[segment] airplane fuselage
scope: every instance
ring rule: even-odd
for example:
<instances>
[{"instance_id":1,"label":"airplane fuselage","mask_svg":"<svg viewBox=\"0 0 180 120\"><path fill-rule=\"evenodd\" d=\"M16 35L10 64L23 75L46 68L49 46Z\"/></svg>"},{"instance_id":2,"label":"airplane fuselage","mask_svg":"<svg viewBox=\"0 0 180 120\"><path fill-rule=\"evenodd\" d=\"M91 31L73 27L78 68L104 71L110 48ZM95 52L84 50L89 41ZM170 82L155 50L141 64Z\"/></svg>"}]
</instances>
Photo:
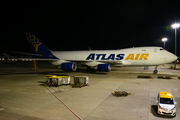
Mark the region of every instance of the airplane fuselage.
<instances>
[{"instance_id":1,"label":"airplane fuselage","mask_svg":"<svg viewBox=\"0 0 180 120\"><path fill-rule=\"evenodd\" d=\"M176 60L177 60L177 56L167 51L160 47L140 47L130 48L115 50L100 50L80 51L52 51L47 48L36 36L31 33L26 33L27 39L28 40L31 47L31 49L33 53L32 55L36 54L37 58L33 58L32 60L45 60L50 61L53 65L57 65L59 69L60 68L65 71L76 71L78 65L83 65L87 66L87 71L93 72L98 71L109 71L111 70L111 66L156 66L155 69L154 73L157 73L157 66L163 64L172 62Z\"/></svg>"},{"instance_id":2,"label":"airplane fuselage","mask_svg":"<svg viewBox=\"0 0 180 120\"><path fill-rule=\"evenodd\" d=\"M85 51L63 51L59 52L53 51L52 52L55 56L61 60L72 61L78 61L91 62L95 62L112 63L113 66L124 66L128 65L134 66L138 65L147 66L154 66L167 63L173 62L177 57L171 53L165 50L160 47L137 47L135 48L130 48L118 50L103 50Z\"/></svg>"}]
</instances>

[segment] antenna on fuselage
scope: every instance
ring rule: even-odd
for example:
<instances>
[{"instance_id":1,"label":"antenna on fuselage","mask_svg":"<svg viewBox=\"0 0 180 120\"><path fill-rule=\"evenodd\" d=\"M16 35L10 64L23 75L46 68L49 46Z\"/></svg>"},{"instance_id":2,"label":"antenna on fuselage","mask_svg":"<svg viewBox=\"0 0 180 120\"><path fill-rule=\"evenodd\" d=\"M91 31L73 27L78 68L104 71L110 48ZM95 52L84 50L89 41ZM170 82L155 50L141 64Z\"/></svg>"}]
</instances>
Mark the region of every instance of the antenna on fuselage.
<instances>
[{"instance_id":1,"label":"antenna on fuselage","mask_svg":"<svg viewBox=\"0 0 180 120\"><path fill-rule=\"evenodd\" d=\"M91 46L88 46L90 52L93 48Z\"/></svg>"}]
</instances>

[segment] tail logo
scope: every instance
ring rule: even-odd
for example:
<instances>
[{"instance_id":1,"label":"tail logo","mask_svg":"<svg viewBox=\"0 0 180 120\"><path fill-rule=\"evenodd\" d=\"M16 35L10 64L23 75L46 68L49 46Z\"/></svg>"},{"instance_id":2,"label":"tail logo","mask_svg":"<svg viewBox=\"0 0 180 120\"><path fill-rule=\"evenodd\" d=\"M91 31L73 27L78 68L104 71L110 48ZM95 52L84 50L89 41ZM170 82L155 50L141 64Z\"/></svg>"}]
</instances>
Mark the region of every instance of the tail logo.
<instances>
[{"instance_id":1,"label":"tail logo","mask_svg":"<svg viewBox=\"0 0 180 120\"><path fill-rule=\"evenodd\" d=\"M26 33L27 39L31 45L33 45L35 48L35 52L38 52L38 47L42 44L39 39L35 37L36 36L30 33Z\"/></svg>"}]
</instances>

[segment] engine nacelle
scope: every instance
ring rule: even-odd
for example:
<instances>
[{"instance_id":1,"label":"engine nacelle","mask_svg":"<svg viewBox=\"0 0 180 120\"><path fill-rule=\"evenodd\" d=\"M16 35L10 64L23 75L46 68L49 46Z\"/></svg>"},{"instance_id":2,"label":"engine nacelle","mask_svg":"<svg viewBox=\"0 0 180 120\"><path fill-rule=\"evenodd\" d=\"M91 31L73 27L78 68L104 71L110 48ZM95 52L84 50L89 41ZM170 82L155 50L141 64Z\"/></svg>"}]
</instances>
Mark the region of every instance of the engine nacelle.
<instances>
[{"instance_id":1,"label":"engine nacelle","mask_svg":"<svg viewBox=\"0 0 180 120\"><path fill-rule=\"evenodd\" d=\"M98 64L97 69L99 71L106 71L107 72L111 70L111 68L109 64Z\"/></svg>"},{"instance_id":2,"label":"engine nacelle","mask_svg":"<svg viewBox=\"0 0 180 120\"><path fill-rule=\"evenodd\" d=\"M69 63L62 63L61 65L61 69L67 71L76 71L77 67L77 65L76 64L72 62L67 62Z\"/></svg>"}]
</instances>

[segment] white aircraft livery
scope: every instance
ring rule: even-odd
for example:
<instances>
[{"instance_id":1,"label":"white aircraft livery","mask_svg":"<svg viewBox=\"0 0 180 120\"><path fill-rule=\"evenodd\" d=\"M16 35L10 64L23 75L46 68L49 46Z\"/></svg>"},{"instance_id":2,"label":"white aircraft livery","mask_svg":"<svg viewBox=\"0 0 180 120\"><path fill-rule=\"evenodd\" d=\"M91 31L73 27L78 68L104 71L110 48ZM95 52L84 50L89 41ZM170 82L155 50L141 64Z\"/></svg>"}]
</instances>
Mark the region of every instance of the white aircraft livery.
<instances>
[{"instance_id":1,"label":"white aircraft livery","mask_svg":"<svg viewBox=\"0 0 180 120\"><path fill-rule=\"evenodd\" d=\"M87 66L87 71L89 72L102 71L109 71L111 70L111 66L115 66L119 67L124 66L145 66L143 67L150 66L155 66L154 74L155 73L157 73L157 66L163 64L172 62L176 60L177 60L177 56L165 50L161 47L138 47L130 48L115 50L97 50L77 51L54 51L50 50L37 38L31 33L26 33L28 41L29 41L31 48L31 49L33 53L31 54L36 56L36 58L28 58L26 59L37 60L46 60L50 61L53 65L56 65L65 71L76 71L77 67L81 65ZM29 55L32 53L26 53Z\"/></svg>"}]
</instances>

